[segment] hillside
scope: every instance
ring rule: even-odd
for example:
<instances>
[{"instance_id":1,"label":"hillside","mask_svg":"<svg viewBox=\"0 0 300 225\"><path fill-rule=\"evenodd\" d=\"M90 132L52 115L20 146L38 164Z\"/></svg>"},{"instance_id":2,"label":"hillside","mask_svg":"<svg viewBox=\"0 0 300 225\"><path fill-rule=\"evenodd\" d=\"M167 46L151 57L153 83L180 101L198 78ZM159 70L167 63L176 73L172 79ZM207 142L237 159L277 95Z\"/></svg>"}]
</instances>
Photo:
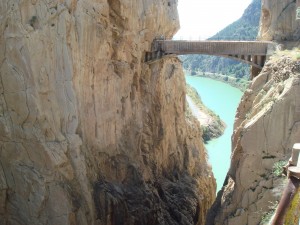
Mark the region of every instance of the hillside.
<instances>
[{"instance_id":1,"label":"hillside","mask_svg":"<svg viewBox=\"0 0 300 225\"><path fill-rule=\"evenodd\" d=\"M221 57L214 56L200 55L189 55L181 57L183 61L183 67L187 70L198 72L206 72L229 75L238 78L248 77L250 73L250 66L237 61ZM261 0L254 0L245 11L241 18L228 26L209 39L210 40L255 40L257 36L259 27L259 21L261 13Z\"/></svg>"}]
</instances>

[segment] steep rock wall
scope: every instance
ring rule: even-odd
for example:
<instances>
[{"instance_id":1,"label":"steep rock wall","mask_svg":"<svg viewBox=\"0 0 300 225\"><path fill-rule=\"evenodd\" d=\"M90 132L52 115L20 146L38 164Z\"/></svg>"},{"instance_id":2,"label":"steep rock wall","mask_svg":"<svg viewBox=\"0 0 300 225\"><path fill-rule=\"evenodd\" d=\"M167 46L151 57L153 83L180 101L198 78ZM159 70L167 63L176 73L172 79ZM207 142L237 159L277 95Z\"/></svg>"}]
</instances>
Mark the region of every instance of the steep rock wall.
<instances>
[{"instance_id":1,"label":"steep rock wall","mask_svg":"<svg viewBox=\"0 0 300 225\"><path fill-rule=\"evenodd\" d=\"M300 37L300 21L296 19L296 2L300 0L262 0L262 12L260 25L260 29L258 37L262 40L269 40L281 42L284 41L299 41Z\"/></svg>"},{"instance_id":2,"label":"steep rock wall","mask_svg":"<svg viewBox=\"0 0 300 225\"><path fill-rule=\"evenodd\" d=\"M185 85L181 65L177 59L166 59L149 66L143 63L144 52L149 49L155 35L172 36L178 28L177 0L146 0L142 1L114 0L50 0L1 0L0 5L0 157L0 224L29 225L42 224L53 225L76 224L80 225L133 224L203 224L204 216L214 197L215 182L207 162L203 145L199 139L201 135L199 126L185 118Z\"/></svg>"}]
</instances>

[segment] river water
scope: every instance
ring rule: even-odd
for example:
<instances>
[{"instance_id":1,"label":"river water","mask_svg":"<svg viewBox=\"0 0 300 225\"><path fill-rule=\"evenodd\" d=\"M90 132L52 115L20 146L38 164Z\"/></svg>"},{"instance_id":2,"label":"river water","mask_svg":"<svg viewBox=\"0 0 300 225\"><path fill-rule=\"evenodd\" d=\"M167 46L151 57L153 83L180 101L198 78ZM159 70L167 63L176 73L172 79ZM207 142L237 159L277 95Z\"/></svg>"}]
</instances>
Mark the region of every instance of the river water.
<instances>
[{"instance_id":1,"label":"river water","mask_svg":"<svg viewBox=\"0 0 300 225\"><path fill-rule=\"evenodd\" d=\"M198 77L186 75L186 82L190 85L196 89L205 105L216 113L225 122L227 126L223 135L220 137L209 142L205 145L207 149L209 157L209 161L212 166L212 169L217 182L217 192L221 189L230 164L231 146L231 136L233 132L233 127L236 110L237 108L243 93L238 89L224 83L207 78Z\"/></svg>"}]
</instances>

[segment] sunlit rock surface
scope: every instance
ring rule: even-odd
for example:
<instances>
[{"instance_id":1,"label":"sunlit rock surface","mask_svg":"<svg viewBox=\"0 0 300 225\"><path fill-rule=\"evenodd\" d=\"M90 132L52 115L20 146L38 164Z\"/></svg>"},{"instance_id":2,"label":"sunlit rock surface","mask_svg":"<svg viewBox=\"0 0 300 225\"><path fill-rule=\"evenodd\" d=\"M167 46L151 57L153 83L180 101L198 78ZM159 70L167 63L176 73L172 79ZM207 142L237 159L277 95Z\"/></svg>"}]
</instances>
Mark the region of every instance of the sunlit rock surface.
<instances>
[{"instance_id":1,"label":"sunlit rock surface","mask_svg":"<svg viewBox=\"0 0 300 225\"><path fill-rule=\"evenodd\" d=\"M208 165L198 126L185 118L185 81L181 66L177 58L162 60L151 65L143 63L145 50L149 50L153 39L157 35L172 36L178 28L177 1L157 0L132 1L124 0L52 0L0 0L0 160L0 224L37 225L147 224L203 224L205 214L214 198L215 182Z\"/></svg>"},{"instance_id":2,"label":"sunlit rock surface","mask_svg":"<svg viewBox=\"0 0 300 225\"><path fill-rule=\"evenodd\" d=\"M299 41L300 37L300 20L296 20L296 11L297 5L296 0L262 0L262 13L260 26L259 39L264 40L269 40L281 42L288 41Z\"/></svg>"}]
</instances>

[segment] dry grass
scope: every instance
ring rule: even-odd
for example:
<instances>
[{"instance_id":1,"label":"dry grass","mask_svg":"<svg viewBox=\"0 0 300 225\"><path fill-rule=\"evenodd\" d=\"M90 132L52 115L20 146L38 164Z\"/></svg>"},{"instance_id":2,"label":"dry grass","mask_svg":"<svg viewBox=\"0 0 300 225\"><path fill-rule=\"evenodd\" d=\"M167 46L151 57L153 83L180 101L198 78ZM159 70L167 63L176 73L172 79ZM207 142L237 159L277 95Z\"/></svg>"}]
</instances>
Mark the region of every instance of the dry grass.
<instances>
[{"instance_id":1,"label":"dry grass","mask_svg":"<svg viewBox=\"0 0 300 225\"><path fill-rule=\"evenodd\" d=\"M295 48L292 50L277 50L273 56L271 58L276 60L277 59L285 56L286 58L286 56L291 58L292 60L296 61L300 61L300 50L299 48Z\"/></svg>"}]
</instances>

